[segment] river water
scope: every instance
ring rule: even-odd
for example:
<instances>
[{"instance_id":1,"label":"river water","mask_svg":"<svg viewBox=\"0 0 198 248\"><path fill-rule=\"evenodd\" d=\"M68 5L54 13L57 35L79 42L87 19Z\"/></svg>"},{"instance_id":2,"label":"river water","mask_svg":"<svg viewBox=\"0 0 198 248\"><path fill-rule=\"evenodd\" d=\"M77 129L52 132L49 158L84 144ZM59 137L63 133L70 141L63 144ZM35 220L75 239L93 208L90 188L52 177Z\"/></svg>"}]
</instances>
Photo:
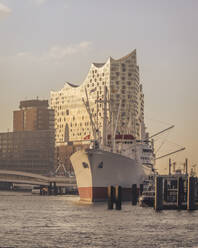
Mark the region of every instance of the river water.
<instances>
[{"instance_id":1,"label":"river water","mask_svg":"<svg viewBox=\"0 0 198 248\"><path fill-rule=\"evenodd\" d=\"M140 247L198 247L198 211L191 212L187 211L168 211L156 212L151 208L142 208L137 206L133 206L129 203L123 203L121 211L111 210L107 210L107 204L103 203L92 204L92 205L79 203L79 198L76 196L46 196L32 195L28 193L10 192L4 192L0 191L0 248L16 247L25 248L70 248L74 247L83 248L92 248L117 247L121 248Z\"/></svg>"}]
</instances>

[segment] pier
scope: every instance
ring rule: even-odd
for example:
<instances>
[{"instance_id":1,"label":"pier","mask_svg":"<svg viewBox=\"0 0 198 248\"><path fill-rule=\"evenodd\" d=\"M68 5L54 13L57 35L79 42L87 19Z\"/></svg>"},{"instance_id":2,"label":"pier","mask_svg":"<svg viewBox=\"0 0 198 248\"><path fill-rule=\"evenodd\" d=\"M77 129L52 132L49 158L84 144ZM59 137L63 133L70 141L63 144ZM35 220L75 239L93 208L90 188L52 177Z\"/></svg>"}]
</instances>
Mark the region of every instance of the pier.
<instances>
[{"instance_id":1,"label":"pier","mask_svg":"<svg viewBox=\"0 0 198 248\"><path fill-rule=\"evenodd\" d=\"M185 175L177 175L179 176L174 175L170 176L157 176L155 179L155 201L154 208L156 211L163 210L173 209L184 210L197 210L198 208L198 178Z\"/></svg>"}]
</instances>

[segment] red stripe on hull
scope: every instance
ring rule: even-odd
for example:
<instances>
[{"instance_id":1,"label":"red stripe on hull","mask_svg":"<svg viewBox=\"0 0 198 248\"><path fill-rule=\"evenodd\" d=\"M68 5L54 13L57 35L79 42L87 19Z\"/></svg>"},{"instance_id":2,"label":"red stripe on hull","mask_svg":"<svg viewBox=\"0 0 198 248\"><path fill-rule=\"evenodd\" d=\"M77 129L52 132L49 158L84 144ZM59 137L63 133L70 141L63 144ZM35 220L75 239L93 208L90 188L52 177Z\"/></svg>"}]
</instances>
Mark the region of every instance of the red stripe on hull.
<instances>
[{"instance_id":1,"label":"red stripe on hull","mask_svg":"<svg viewBox=\"0 0 198 248\"><path fill-rule=\"evenodd\" d=\"M91 202L106 201L108 197L107 191L107 187L79 187L78 189L80 197L80 200L85 201ZM125 201L131 201L131 188L122 188L122 200Z\"/></svg>"}]
</instances>

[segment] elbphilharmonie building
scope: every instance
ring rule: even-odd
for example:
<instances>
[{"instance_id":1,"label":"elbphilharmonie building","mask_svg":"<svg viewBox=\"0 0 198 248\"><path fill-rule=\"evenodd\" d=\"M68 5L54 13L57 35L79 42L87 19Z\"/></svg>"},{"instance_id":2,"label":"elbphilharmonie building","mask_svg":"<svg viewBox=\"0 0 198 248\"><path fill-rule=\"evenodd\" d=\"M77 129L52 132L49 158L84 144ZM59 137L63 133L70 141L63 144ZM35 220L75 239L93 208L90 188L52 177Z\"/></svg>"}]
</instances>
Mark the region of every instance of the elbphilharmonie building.
<instances>
[{"instance_id":1,"label":"elbphilharmonie building","mask_svg":"<svg viewBox=\"0 0 198 248\"><path fill-rule=\"evenodd\" d=\"M98 132L103 136L104 114L107 116L107 123L105 128L107 137L112 134L111 127L116 125L116 133L120 135L130 134L136 139L142 139L145 133L144 120L144 97L139 78L139 68L137 64L136 49L127 55L119 59L114 59L110 56L106 62L107 63L92 63L85 80L79 85L75 85L71 83L65 83L63 88L58 91L51 91L50 96L51 108L55 110L56 144L79 141L85 141L93 139L93 130L90 115L91 115ZM106 114L104 110L105 102L105 98L107 103ZM89 102L89 113L87 110L86 103Z\"/></svg>"}]
</instances>

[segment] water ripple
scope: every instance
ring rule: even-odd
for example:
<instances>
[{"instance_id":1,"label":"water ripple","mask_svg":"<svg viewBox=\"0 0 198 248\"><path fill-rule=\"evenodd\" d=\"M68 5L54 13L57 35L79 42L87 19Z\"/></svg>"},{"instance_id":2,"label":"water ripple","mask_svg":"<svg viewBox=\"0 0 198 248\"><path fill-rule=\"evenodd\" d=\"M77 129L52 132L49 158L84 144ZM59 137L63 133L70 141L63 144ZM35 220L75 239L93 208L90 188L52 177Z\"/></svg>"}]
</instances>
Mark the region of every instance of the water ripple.
<instances>
[{"instance_id":1,"label":"water ripple","mask_svg":"<svg viewBox=\"0 0 198 248\"><path fill-rule=\"evenodd\" d=\"M170 248L177 247L191 247L198 248L198 234L197 236L198 224L197 219L198 215L198 211L193 212L183 211L164 211L157 213L152 209L141 208L137 206L133 206L129 203L124 203L122 207L122 211L108 211L106 204L101 203L93 205L84 205L78 202L78 197L66 196L49 197L35 196L19 193L11 193L7 192L4 194L0 193L0 247L31 248L87 248L120 247L118 248L142 247L151 248L166 247Z\"/></svg>"}]
</instances>

